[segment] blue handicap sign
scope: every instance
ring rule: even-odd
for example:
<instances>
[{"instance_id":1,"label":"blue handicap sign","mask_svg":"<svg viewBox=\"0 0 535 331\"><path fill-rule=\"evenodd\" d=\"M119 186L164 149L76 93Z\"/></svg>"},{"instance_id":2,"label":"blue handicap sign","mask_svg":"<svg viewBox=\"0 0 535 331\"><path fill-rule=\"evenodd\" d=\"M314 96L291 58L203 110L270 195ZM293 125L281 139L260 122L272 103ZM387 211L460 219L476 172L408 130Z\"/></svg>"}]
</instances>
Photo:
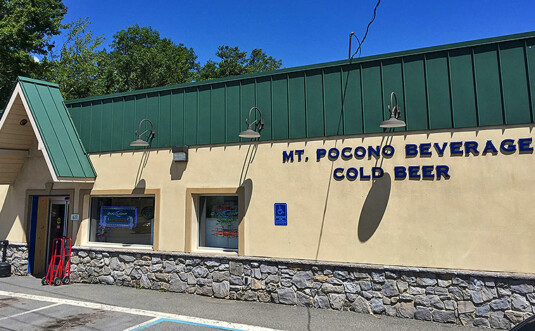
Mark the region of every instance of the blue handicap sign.
<instances>
[{"instance_id":1,"label":"blue handicap sign","mask_svg":"<svg viewBox=\"0 0 535 331\"><path fill-rule=\"evenodd\" d=\"M275 225L280 226L287 226L287 204L285 203L276 203L275 202L274 207Z\"/></svg>"}]
</instances>

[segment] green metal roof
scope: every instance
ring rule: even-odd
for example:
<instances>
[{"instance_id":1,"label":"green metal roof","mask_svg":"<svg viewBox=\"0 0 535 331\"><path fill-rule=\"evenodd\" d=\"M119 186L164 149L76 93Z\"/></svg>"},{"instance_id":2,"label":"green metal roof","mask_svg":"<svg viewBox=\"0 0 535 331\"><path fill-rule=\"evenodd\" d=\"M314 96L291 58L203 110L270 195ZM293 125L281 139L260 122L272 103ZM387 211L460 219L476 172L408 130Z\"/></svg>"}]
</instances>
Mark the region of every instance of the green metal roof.
<instances>
[{"instance_id":1,"label":"green metal roof","mask_svg":"<svg viewBox=\"0 0 535 331\"><path fill-rule=\"evenodd\" d=\"M18 82L20 85L40 135L50 159L56 175L59 178L95 178L96 174L92 165L78 136L76 129L66 108L57 84L47 82L23 77L18 77Z\"/></svg>"},{"instance_id":2,"label":"green metal roof","mask_svg":"<svg viewBox=\"0 0 535 331\"><path fill-rule=\"evenodd\" d=\"M535 32L512 35L341 61L207 81L73 100L66 103L86 149L89 153L130 149L129 143L136 138L134 134L141 119L148 118L155 124L156 134L152 147L161 148L182 145L201 145L239 142L238 133L246 128L244 122L251 107L256 106L262 110L266 125L259 140L297 139L330 136L364 134L382 132L378 124L387 118L391 91L396 93L407 127L396 131L432 130L533 123L535 115Z\"/></svg>"}]
</instances>

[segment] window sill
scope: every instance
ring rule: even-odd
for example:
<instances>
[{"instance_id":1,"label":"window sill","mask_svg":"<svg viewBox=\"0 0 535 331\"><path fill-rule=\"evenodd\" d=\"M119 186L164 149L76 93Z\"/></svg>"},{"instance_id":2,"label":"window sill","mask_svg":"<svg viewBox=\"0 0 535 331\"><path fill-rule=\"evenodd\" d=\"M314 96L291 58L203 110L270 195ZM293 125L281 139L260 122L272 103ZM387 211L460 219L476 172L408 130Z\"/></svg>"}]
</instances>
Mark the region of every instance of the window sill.
<instances>
[{"instance_id":1,"label":"window sill","mask_svg":"<svg viewBox=\"0 0 535 331\"><path fill-rule=\"evenodd\" d=\"M202 247L198 247L192 251L192 253L207 254L221 255L238 256L238 250L236 249L226 249L218 248Z\"/></svg>"},{"instance_id":2,"label":"window sill","mask_svg":"<svg viewBox=\"0 0 535 331\"><path fill-rule=\"evenodd\" d=\"M124 249L141 250L145 250L150 251L154 250L152 245L130 244L107 243L92 242L88 242L88 243L81 245L81 247L96 248L111 248Z\"/></svg>"}]
</instances>

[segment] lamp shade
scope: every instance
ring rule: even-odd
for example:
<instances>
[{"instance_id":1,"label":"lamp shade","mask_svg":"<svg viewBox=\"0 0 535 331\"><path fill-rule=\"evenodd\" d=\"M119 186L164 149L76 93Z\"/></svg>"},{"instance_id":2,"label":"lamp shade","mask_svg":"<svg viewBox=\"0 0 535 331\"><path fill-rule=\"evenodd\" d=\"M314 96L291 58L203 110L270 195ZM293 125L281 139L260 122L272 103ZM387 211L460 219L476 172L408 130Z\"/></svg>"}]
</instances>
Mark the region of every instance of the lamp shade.
<instances>
[{"instance_id":1,"label":"lamp shade","mask_svg":"<svg viewBox=\"0 0 535 331\"><path fill-rule=\"evenodd\" d=\"M395 118L395 116L391 116L388 120L381 122L380 127L383 128L390 128L405 127L406 125L406 123L405 122Z\"/></svg>"},{"instance_id":2,"label":"lamp shade","mask_svg":"<svg viewBox=\"0 0 535 331\"><path fill-rule=\"evenodd\" d=\"M249 127L247 130L240 132L239 137L244 138L252 138L250 139L258 138L261 136L258 132L253 130Z\"/></svg>"},{"instance_id":3,"label":"lamp shade","mask_svg":"<svg viewBox=\"0 0 535 331\"><path fill-rule=\"evenodd\" d=\"M145 147L149 146L149 143L141 138L142 137L138 137L138 139L134 141L133 140L130 144L131 147Z\"/></svg>"}]
</instances>

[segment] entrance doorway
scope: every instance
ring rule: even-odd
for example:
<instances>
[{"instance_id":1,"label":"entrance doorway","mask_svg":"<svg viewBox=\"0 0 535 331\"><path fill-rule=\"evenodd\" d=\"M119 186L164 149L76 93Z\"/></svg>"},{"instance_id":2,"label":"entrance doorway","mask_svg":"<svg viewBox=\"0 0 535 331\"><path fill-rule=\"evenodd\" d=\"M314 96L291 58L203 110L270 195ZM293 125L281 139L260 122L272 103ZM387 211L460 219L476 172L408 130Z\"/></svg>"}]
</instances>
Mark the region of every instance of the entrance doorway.
<instances>
[{"instance_id":1,"label":"entrance doorway","mask_svg":"<svg viewBox=\"0 0 535 331\"><path fill-rule=\"evenodd\" d=\"M68 209L69 201L68 197L64 197L59 199L55 198L50 200L48 222L48 234L46 254L45 263L45 271L48 266L48 262L52 254L53 246L53 240L57 238L67 237L67 231Z\"/></svg>"},{"instance_id":2,"label":"entrance doorway","mask_svg":"<svg viewBox=\"0 0 535 331\"><path fill-rule=\"evenodd\" d=\"M69 196L40 196L34 197L33 201L38 203L33 208L35 211L31 221L35 224L35 235L31 236L33 240L30 246L30 251L33 252L33 264L30 272L35 276L39 277L45 275L48 267L48 263L52 254L53 246L53 239L66 237L68 232L68 222L69 200Z\"/></svg>"}]
</instances>

